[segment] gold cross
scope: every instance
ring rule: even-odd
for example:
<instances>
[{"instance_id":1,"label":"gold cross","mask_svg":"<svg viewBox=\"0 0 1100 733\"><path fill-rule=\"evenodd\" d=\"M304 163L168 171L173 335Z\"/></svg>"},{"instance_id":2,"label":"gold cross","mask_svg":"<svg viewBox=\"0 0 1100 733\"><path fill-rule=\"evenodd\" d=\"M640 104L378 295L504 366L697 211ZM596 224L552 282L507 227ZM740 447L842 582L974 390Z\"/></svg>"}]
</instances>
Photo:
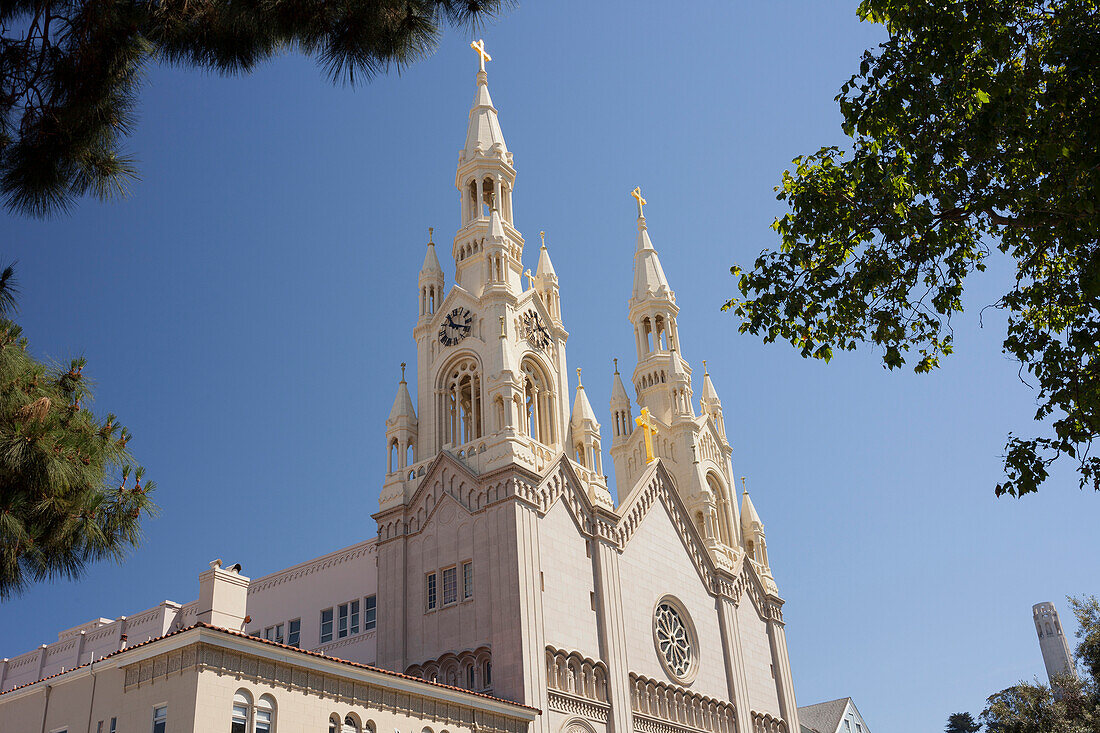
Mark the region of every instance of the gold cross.
<instances>
[{"instance_id":1,"label":"gold cross","mask_svg":"<svg viewBox=\"0 0 1100 733\"><path fill-rule=\"evenodd\" d=\"M533 276L529 267L525 272L525 276L529 279L529 288L533 288Z\"/></svg>"},{"instance_id":2,"label":"gold cross","mask_svg":"<svg viewBox=\"0 0 1100 733\"><path fill-rule=\"evenodd\" d=\"M484 43L482 39L480 39L475 42L470 43L470 47L479 54L479 72L485 72L485 62L492 60L491 56L484 50Z\"/></svg>"},{"instance_id":3,"label":"gold cross","mask_svg":"<svg viewBox=\"0 0 1100 733\"><path fill-rule=\"evenodd\" d=\"M545 248L545 233L544 231L540 231L539 233L542 244L542 247Z\"/></svg>"},{"instance_id":4,"label":"gold cross","mask_svg":"<svg viewBox=\"0 0 1100 733\"><path fill-rule=\"evenodd\" d=\"M630 194L637 200L638 206L638 214L639 218L644 218L643 207L647 202L641 195L640 187L636 187Z\"/></svg>"},{"instance_id":5,"label":"gold cross","mask_svg":"<svg viewBox=\"0 0 1100 733\"><path fill-rule=\"evenodd\" d=\"M582 387L581 380L581 375L582 369L578 367L576 370L578 379L578 388Z\"/></svg>"},{"instance_id":6,"label":"gold cross","mask_svg":"<svg viewBox=\"0 0 1100 733\"><path fill-rule=\"evenodd\" d=\"M646 461L647 465L651 463L655 460L652 444L652 435L657 434L657 424L647 408L642 408L640 415L642 416L635 418L636 424L644 430L644 441L646 453Z\"/></svg>"}]
</instances>

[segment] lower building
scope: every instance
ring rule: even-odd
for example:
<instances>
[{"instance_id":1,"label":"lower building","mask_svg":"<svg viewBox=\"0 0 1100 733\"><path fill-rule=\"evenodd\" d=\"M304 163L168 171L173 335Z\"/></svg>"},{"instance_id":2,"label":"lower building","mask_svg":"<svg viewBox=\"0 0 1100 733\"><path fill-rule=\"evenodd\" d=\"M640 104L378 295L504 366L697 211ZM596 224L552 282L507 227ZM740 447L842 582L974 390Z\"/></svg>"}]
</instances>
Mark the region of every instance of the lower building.
<instances>
[{"instance_id":1,"label":"lower building","mask_svg":"<svg viewBox=\"0 0 1100 733\"><path fill-rule=\"evenodd\" d=\"M870 733L869 729L851 698L847 697L840 699L799 707L799 716L802 733Z\"/></svg>"}]
</instances>

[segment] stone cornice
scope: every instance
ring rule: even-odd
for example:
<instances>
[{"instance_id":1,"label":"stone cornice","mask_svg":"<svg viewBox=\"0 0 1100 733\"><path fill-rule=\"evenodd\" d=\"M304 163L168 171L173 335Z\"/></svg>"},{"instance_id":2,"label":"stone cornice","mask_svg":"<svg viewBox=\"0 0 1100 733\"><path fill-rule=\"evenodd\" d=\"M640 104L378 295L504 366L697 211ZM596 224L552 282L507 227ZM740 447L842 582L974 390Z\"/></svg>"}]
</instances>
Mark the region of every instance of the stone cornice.
<instances>
[{"instance_id":1,"label":"stone cornice","mask_svg":"<svg viewBox=\"0 0 1100 733\"><path fill-rule=\"evenodd\" d=\"M369 554L375 554L377 550L377 538L372 538L309 561L251 581L248 590L250 596L290 581L298 579L318 571L330 568L359 558Z\"/></svg>"}]
</instances>

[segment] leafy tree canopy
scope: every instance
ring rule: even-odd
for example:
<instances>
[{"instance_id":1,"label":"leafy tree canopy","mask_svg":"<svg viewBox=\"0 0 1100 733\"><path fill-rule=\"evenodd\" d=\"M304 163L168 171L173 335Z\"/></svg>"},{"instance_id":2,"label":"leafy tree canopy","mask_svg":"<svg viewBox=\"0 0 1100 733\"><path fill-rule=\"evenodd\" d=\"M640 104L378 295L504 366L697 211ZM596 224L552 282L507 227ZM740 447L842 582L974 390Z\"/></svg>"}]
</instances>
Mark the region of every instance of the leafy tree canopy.
<instances>
[{"instance_id":1,"label":"leafy tree canopy","mask_svg":"<svg viewBox=\"0 0 1100 733\"><path fill-rule=\"evenodd\" d=\"M143 480L142 468L131 469L132 458L127 447L132 435L110 414L101 420L86 407L92 397L82 358L73 360L68 367L52 367L35 360L28 352L20 327L7 318L15 303L11 266L0 273L0 601L21 593L32 583L59 577L78 578L90 562L108 558L119 560L141 540L140 520L156 510L149 497L156 484Z\"/></svg>"},{"instance_id":2,"label":"leafy tree canopy","mask_svg":"<svg viewBox=\"0 0 1100 733\"><path fill-rule=\"evenodd\" d=\"M828 361L834 353L868 343L881 350L884 365L892 370L910 363L917 373L933 370L953 348L951 319L962 310L963 283L997 250L1016 261L1015 281L994 305L1006 312L1008 325L1003 351L1019 361L1037 391L1038 438L1009 435L1004 459L1005 477L996 487L997 495L1036 492L1059 456L1075 460L1081 484L1100 489L1100 458L1089 453L1100 430L1100 11L1095 0L947 0L939 2L864 0L857 9L860 19L885 25L889 40L863 55L859 68L837 96L851 150L830 147L796 158L776 190L790 211L772 224L781 239L780 250L761 253L751 270L732 267L741 294L724 305L742 318L740 331L791 342L805 356Z\"/></svg>"},{"instance_id":3,"label":"leafy tree canopy","mask_svg":"<svg viewBox=\"0 0 1100 733\"><path fill-rule=\"evenodd\" d=\"M473 26L494 16L510 0L241 0L0 0L0 190L10 211L42 217L61 211L85 193L104 199L123 193L128 182L136 176L133 161L120 150L121 142L134 123L134 108L143 66L151 59L229 74L247 72L284 49L295 48L314 57L330 78L352 83L418 60L435 49L444 23Z\"/></svg>"},{"instance_id":4,"label":"leafy tree canopy","mask_svg":"<svg viewBox=\"0 0 1100 733\"><path fill-rule=\"evenodd\" d=\"M945 733L977 733L981 728L981 724L977 723L969 712L960 712L951 715L945 728Z\"/></svg>"}]
</instances>

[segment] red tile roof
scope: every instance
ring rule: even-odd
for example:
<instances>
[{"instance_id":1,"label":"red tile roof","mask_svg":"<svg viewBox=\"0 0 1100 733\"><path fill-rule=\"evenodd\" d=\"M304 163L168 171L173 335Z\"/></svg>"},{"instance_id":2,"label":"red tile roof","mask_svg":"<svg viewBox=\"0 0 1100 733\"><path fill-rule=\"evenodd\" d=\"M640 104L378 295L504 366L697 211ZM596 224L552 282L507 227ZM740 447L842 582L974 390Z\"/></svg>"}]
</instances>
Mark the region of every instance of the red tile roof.
<instances>
[{"instance_id":1,"label":"red tile roof","mask_svg":"<svg viewBox=\"0 0 1100 733\"><path fill-rule=\"evenodd\" d=\"M540 709L483 693L441 683L425 680L402 673L331 656L317 652L306 650L198 621L193 625L122 649L97 659L95 663L168 638L180 634L199 628L203 628L258 642L281 649L326 660L407 680L430 686L451 690L528 710L541 714ZM46 680L53 679L91 665L89 662L58 673L41 678L33 682L29 682L0 693L0 696L34 685Z\"/></svg>"}]
</instances>

